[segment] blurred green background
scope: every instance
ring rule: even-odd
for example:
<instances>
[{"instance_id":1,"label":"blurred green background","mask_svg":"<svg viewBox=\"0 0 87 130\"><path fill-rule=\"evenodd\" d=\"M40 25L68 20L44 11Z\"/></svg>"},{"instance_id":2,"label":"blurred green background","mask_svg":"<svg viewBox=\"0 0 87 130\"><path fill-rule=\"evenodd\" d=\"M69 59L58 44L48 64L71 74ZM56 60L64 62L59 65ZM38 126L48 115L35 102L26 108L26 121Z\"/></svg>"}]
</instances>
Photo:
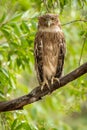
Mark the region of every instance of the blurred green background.
<instances>
[{"instance_id":1,"label":"blurred green background","mask_svg":"<svg viewBox=\"0 0 87 130\"><path fill-rule=\"evenodd\" d=\"M64 69L64 74L68 73L79 66L79 61L81 65L87 61L87 22L80 22L82 21L71 23L72 24L62 25L74 20L83 20L87 21L87 0L0 0L0 101L4 101L13 99L28 93L35 87L38 85L38 84L34 67L34 58L33 54L34 38L37 30L38 16L39 16L48 12L59 14L59 16L65 36L66 40L67 53L66 54ZM85 75L70 83L64 87L59 89L50 95L48 95L42 100L24 107L24 110L20 110L16 111L0 113L0 130L86 130L87 128L87 73ZM82 56L80 55L82 51ZM83 47L83 52L82 50ZM80 59L81 56L81 61Z\"/></svg>"}]
</instances>

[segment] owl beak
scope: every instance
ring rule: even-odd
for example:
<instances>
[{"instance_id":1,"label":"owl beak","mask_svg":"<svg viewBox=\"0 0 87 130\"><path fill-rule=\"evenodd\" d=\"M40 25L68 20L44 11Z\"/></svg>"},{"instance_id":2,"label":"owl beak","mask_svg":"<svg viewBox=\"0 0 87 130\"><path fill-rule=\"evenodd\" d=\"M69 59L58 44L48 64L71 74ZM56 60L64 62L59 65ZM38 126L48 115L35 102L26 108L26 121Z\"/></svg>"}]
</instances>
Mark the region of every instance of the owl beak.
<instances>
[{"instance_id":1,"label":"owl beak","mask_svg":"<svg viewBox=\"0 0 87 130\"><path fill-rule=\"evenodd\" d=\"M48 22L48 26L49 28L52 22L50 19Z\"/></svg>"}]
</instances>

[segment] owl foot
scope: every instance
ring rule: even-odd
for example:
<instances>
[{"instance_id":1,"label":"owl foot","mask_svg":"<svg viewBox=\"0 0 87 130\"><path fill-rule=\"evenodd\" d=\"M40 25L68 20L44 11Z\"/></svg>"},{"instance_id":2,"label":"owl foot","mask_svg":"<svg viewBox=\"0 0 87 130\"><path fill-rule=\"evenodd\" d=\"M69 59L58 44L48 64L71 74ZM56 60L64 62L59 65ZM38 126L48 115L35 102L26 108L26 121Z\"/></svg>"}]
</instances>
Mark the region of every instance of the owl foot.
<instances>
[{"instance_id":1,"label":"owl foot","mask_svg":"<svg viewBox=\"0 0 87 130\"><path fill-rule=\"evenodd\" d=\"M51 83L52 84L55 82L53 81L57 81L59 85L60 83L59 78L53 77L52 76Z\"/></svg>"},{"instance_id":2,"label":"owl foot","mask_svg":"<svg viewBox=\"0 0 87 130\"><path fill-rule=\"evenodd\" d=\"M50 88L49 84L47 80L45 80L42 82L41 89L42 90L43 90L45 85L50 89Z\"/></svg>"}]
</instances>

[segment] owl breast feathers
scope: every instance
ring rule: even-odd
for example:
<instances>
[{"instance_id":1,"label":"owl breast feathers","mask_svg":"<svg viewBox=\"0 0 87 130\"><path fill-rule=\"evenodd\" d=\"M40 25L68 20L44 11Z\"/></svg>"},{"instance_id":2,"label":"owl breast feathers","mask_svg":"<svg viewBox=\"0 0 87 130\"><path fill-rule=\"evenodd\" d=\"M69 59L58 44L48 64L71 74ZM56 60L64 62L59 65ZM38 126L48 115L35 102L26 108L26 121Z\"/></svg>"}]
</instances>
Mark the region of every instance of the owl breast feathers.
<instances>
[{"instance_id":1,"label":"owl breast feathers","mask_svg":"<svg viewBox=\"0 0 87 130\"><path fill-rule=\"evenodd\" d=\"M37 75L38 80L40 85L41 85L45 82L46 84L50 84L51 82L52 77L59 78L61 76L63 68L64 63L65 51L65 40L64 35L61 28L60 22L57 15L53 14L47 14L40 17L39 18L38 26L38 30L36 34L34 45L35 64L35 67Z\"/></svg>"}]
</instances>

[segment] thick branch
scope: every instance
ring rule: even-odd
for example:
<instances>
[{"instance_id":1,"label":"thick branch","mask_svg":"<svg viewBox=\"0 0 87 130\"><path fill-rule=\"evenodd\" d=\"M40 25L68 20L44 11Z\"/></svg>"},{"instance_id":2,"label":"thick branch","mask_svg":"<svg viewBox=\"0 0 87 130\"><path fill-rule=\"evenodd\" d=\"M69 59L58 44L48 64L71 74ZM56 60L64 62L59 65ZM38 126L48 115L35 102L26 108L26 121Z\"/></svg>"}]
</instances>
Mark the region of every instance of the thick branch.
<instances>
[{"instance_id":1,"label":"thick branch","mask_svg":"<svg viewBox=\"0 0 87 130\"><path fill-rule=\"evenodd\" d=\"M87 62L85 63L70 73L59 79L60 83L59 85L57 81L56 80L52 86L51 84L51 90L50 90L46 87L45 86L43 91L41 90L41 86L39 86L34 89L28 94L18 98L10 101L0 102L0 112L9 111L23 109L23 105L24 106L28 104L30 104L39 100L44 96L51 92L56 91L54 90L58 89L63 86L76 79L86 73L87 73Z\"/></svg>"}]
</instances>

